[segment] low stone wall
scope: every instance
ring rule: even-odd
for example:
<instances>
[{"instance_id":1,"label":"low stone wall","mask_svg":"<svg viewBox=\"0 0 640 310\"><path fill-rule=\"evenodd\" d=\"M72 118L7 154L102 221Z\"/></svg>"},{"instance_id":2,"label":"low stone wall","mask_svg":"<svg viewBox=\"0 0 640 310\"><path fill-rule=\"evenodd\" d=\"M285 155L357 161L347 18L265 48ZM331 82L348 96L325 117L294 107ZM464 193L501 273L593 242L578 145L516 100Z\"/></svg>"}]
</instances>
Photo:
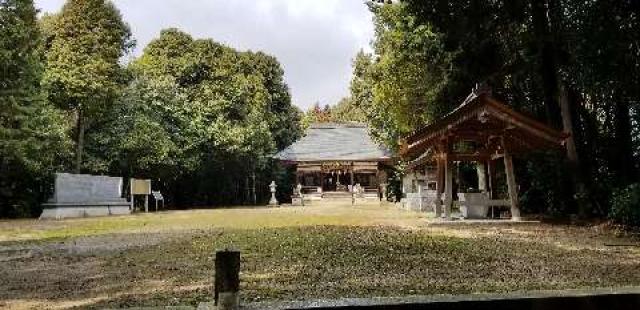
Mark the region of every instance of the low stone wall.
<instances>
[{"instance_id":1,"label":"low stone wall","mask_svg":"<svg viewBox=\"0 0 640 310\"><path fill-rule=\"evenodd\" d=\"M51 208L45 208L41 214L40 219L64 219L71 218L94 217L118 215L127 215L131 214L130 206L128 205L112 205L90 206L63 206L57 205Z\"/></svg>"},{"instance_id":2,"label":"low stone wall","mask_svg":"<svg viewBox=\"0 0 640 310\"><path fill-rule=\"evenodd\" d=\"M433 212L433 210L435 205L436 195L435 191L424 191L420 193L407 193L405 198L401 200L403 210L418 212Z\"/></svg>"}]
</instances>

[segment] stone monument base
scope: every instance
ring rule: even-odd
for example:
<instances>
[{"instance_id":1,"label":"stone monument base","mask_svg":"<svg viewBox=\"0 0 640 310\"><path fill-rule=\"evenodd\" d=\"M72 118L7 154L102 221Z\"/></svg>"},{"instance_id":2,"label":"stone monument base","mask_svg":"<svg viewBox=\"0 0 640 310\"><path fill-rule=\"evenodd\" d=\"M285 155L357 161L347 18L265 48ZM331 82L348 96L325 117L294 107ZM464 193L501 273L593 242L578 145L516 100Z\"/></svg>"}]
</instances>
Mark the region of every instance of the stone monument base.
<instances>
[{"instance_id":1,"label":"stone monument base","mask_svg":"<svg viewBox=\"0 0 640 310\"><path fill-rule=\"evenodd\" d=\"M131 214L130 205L126 202L111 202L105 203L79 204L47 204L43 205L44 209L39 219L61 219L74 218L93 217L119 215L127 215Z\"/></svg>"}]
</instances>

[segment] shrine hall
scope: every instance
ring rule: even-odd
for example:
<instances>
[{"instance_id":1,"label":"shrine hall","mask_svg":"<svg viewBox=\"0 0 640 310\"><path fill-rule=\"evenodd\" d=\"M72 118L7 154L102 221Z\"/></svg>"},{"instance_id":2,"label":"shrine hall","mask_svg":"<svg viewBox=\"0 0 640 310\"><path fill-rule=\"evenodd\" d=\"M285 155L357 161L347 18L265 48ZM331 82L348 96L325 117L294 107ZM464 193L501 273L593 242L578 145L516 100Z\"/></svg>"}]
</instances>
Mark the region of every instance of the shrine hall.
<instances>
[{"instance_id":1,"label":"shrine hall","mask_svg":"<svg viewBox=\"0 0 640 310\"><path fill-rule=\"evenodd\" d=\"M378 198L387 180L387 170L392 163L391 153L385 148L375 143L370 136L366 125L358 123L317 123L310 126L302 138L275 156L279 160L284 164L295 167L295 182L297 189L306 199L313 200L351 198L357 187L364 197L372 198Z\"/></svg>"}]
</instances>

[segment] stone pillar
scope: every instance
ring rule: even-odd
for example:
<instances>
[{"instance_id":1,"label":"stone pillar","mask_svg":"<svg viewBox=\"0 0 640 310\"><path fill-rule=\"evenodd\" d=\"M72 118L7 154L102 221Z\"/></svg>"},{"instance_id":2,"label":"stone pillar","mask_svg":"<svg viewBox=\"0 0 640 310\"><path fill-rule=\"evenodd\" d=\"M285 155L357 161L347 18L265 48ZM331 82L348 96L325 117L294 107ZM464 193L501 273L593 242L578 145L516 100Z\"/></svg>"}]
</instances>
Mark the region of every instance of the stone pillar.
<instances>
[{"instance_id":1,"label":"stone pillar","mask_svg":"<svg viewBox=\"0 0 640 310\"><path fill-rule=\"evenodd\" d=\"M234 251L221 251L216 253L215 265L214 294L215 306L221 310L234 310L239 309L239 287L240 281L239 277L240 269L240 252Z\"/></svg>"},{"instance_id":2,"label":"stone pillar","mask_svg":"<svg viewBox=\"0 0 640 310\"><path fill-rule=\"evenodd\" d=\"M476 166L477 170L478 182L478 188L480 192L486 192L488 189L486 175L486 166L484 162L480 161L478 161Z\"/></svg>"},{"instance_id":3,"label":"stone pillar","mask_svg":"<svg viewBox=\"0 0 640 310\"><path fill-rule=\"evenodd\" d=\"M445 169L445 188L446 192L445 201L445 217L447 220L451 220L451 215L453 200L453 173L454 175L453 163L449 161L448 156L445 155L444 163Z\"/></svg>"}]
</instances>

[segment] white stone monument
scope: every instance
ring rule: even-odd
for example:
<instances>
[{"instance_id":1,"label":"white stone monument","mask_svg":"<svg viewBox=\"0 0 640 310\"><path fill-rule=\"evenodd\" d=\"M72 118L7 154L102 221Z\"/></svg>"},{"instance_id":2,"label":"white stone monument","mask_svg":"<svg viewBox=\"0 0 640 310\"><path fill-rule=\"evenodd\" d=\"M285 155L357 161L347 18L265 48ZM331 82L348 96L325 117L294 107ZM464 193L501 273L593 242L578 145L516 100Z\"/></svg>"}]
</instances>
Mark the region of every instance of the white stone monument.
<instances>
[{"instance_id":1,"label":"white stone monument","mask_svg":"<svg viewBox=\"0 0 640 310\"><path fill-rule=\"evenodd\" d=\"M122 196L123 179L118 177L114 177L57 173L55 177L55 184L53 197L47 203L43 205L44 209L40 219L57 219L131 214L129 203Z\"/></svg>"}]
</instances>

